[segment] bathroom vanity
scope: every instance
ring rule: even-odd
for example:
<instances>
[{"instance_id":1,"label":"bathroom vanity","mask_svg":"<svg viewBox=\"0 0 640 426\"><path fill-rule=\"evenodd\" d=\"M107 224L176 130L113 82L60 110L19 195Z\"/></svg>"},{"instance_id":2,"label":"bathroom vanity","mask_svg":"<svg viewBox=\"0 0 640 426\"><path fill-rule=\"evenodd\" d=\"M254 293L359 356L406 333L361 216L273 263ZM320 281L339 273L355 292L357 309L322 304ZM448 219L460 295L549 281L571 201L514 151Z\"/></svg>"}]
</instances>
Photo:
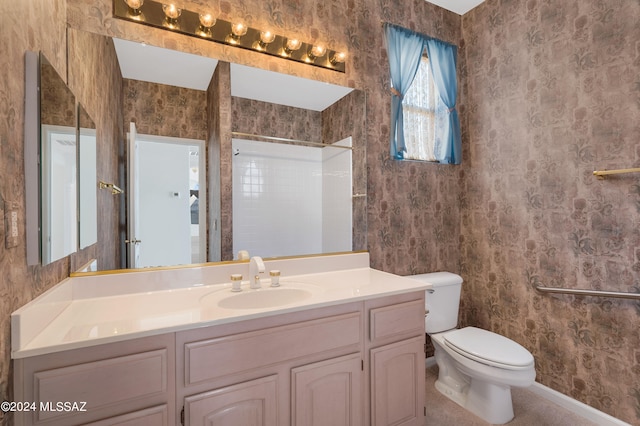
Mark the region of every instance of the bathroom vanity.
<instances>
[{"instance_id":1,"label":"bathroom vanity","mask_svg":"<svg viewBox=\"0 0 640 426\"><path fill-rule=\"evenodd\" d=\"M181 269L72 277L12 314L15 401L32 403L35 410L15 412L16 425L236 425L424 425L424 293L431 285L368 268L368 253L349 254L265 261L266 268L281 270L280 287L269 288L270 279L263 279L260 291L242 286L243 292L231 293L230 274L246 273L247 263L234 263Z\"/></svg>"}]
</instances>

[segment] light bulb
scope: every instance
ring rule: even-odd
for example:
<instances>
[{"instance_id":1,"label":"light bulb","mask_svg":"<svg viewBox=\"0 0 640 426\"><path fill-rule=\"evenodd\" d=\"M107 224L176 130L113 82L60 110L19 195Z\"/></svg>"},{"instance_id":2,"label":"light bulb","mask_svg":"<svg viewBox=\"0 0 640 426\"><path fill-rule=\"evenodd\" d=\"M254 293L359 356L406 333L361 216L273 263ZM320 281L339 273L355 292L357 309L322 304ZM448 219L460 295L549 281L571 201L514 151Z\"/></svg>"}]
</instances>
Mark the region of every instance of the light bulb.
<instances>
[{"instance_id":1,"label":"light bulb","mask_svg":"<svg viewBox=\"0 0 640 426\"><path fill-rule=\"evenodd\" d=\"M283 46L282 53L281 51L281 56L286 57L290 57L292 52L297 50L302 46L302 42L300 40L296 39L287 39Z\"/></svg>"},{"instance_id":2,"label":"light bulb","mask_svg":"<svg viewBox=\"0 0 640 426\"><path fill-rule=\"evenodd\" d=\"M168 19L174 21L178 19L181 14L182 10L179 8L174 4L163 4L163 11Z\"/></svg>"},{"instance_id":3,"label":"light bulb","mask_svg":"<svg viewBox=\"0 0 640 426\"><path fill-rule=\"evenodd\" d=\"M301 47L302 43L300 40L294 39L288 39L286 44L286 48L291 51L293 51L297 50Z\"/></svg>"},{"instance_id":4,"label":"light bulb","mask_svg":"<svg viewBox=\"0 0 640 426\"><path fill-rule=\"evenodd\" d=\"M266 45L274 41L276 36L273 32L266 30L268 31L261 31L260 34L260 41Z\"/></svg>"},{"instance_id":5,"label":"light bulb","mask_svg":"<svg viewBox=\"0 0 640 426\"><path fill-rule=\"evenodd\" d=\"M124 1L131 9L135 10L139 10L142 6L144 4L144 0L124 0Z\"/></svg>"},{"instance_id":6,"label":"light bulb","mask_svg":"<svg viewBox=\"0 0 640 426\"><path fill-rule=\"evenodd\" d=\"M345 62L346 58L346 53L342 52L337 52L330 58L330 62L332 65L336 65L336 64Z\"/></svg>"},{"instance_id":7,"label":"light bulb","mask_svg":"<svg viewBox=\"0 0 640 426\"><path fill-rule=\"evenodd\" d=\"M314 45L309 52L308 55L311 59L316 59L314 58L320 57L324 55L326 51L325 47L321 45Z\"/></svg>"},{"instance_id":8,"label":"light bulb","mask_svg":"<svg viewBox=\"0 0 640 426\"><path fill-rule=\"evenodd\" d=\"M216 19L212 14L208 13L204 14L199 14L199 19L200 25L204 28L210 28L214 26L217 20Z\"/></svg>"},{"instance_id":9,"label":"light bulb","mask_svg":"<svg viewBox=\"0 0 640 426\"><path fill-rule=\"evenodd\" d=\"M267 45L271 43L275 40L276 36L274 32L268 31L261 31L259 35L259 39L253 44L253 48L259 51L264 51L267 49Z\"/></svg>"},{"instance_id":10,"label":"light bulb","mask_svg":"<svg viewBox=\"0 0 640 426\"><path fill-rule=\"evenodd\" d=\"M129 9L129 14L135 18L137 19L141 19L142 12L140 10L144 3L144 0L124 0L124 1L127 5Z\"/></svg>"},{"instance_id":11,"label":"light bulb","mask_svg":"<svg viewBox=\"0 0 640 426\"><path fill-rule=\"evenodd\" d=\"M247 33L248 28L245 24L240 22L236 22L231 24L231 33L225 38L225 42L230 44L235 45L239 44L241 37Z\"/></svg>"},{"instance_id":12,"label":"light bulb","mask_svg":"<svg viewBox=\"0 0 640 426\"><path fill-rule=\"evenodd\" d=\"M247 30L247 26L240 22L236 23L233 23L231 28L233 35L234 35L239 38L240 37L246 34Z\"/></svg>"}]
</instances>

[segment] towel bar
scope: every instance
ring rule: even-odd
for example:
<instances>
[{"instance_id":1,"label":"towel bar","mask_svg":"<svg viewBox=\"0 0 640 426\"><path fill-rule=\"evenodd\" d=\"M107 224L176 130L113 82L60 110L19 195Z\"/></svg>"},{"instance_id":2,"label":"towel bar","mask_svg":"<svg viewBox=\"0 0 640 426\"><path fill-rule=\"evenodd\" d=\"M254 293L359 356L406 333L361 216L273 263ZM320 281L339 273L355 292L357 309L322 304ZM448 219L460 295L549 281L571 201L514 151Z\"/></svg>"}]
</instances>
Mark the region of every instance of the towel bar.
<instances>
[{"instance_id":1,"label":"towel bar","mask_svg":"<svg viewBox=\"0 0 640 426\"><path fill-rule=\"evenodd\" d=\"M547 293L568 294L584 296L604 297L619 298L631 299L640 300L640 293L632 293L609 291L593 290L577 289L559 288L553 287L535 286L536 290L540 292Z\"/></svg>"},{"instance_id":2,"label":"towel bar","mask_svg":"<svg viewBox=\"0 0 640 426\"><path fill-rule=\"evenodd\" d=\"M640 173L640 168L629 168L627 169L608 170L594 171L592 174L599 178L597 179L603 179L608 175L622 174L629 173Z\"/></svg>"}]
</instances>

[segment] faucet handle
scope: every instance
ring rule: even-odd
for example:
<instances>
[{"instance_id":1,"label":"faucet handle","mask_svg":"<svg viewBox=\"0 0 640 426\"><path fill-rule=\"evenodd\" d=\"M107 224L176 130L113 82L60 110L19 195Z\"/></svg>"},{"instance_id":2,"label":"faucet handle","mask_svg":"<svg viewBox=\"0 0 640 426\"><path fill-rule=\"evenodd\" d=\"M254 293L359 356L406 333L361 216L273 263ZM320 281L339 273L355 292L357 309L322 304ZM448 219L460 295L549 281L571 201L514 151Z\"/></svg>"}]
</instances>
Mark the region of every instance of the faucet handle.
<instances>
[{"instance_id":1,"label":"faucet handle","mask_svg":"<svg viewBox=\"0 0 640 426\"><path fill-rule=\"evenodd\" d=\"M230 278L231 279L232 287L231 291L234 292L238 292L242 291L241 287L242 275L240 274L232 274Z\"/></svg>"},{"instance_id":2,"label":"faucet handle","mask_svg":"<svg viewBox=\"0 0 640 426\"><path fill-rule=\"evenodd\" d=\"M278 270L272 270L269 272L271 279L271 287L276 287L280 286L279 280L280 276L280 271Z\"/></svg>"}]
</instances>

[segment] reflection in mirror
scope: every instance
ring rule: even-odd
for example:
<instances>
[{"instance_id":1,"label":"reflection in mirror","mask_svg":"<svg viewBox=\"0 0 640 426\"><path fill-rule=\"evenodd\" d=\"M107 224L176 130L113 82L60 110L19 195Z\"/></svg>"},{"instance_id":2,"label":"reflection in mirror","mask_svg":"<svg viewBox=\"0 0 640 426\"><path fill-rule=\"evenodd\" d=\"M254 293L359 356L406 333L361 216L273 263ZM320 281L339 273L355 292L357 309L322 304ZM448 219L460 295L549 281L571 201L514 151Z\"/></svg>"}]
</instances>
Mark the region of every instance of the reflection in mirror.
<instances>
[{"instance_id":1,"label":"reflection in mirror","mask_svg":"<svg viewBox=\"0 0 640 426\"><path fill-rule=\"evenodd\" d=\"M274 257L348 251L352 251L352 213L351 202L352 176L351 137L331 145L279 144L233 138L233 240L234 254L243 250L266 257Z\"/></svg>"},{"instance_id":2,"label":"reflection in mirror","mask_svg":"<svg viewBox=\"0 0 640 426\"><path fill-rule=\"evenodd\" d=\"M322 82L221 62L216 60L122 40L113 39L123 80L122 128L128 130L131 122L135 122L139 134L200 140L206 141L207 169L203 181L210 187L206 199L208 203L205 222L207 239L200 253L207 252L206 261L232 260L235 256L234 249L236 234L232 217L237 213L232 206L233 149L231 134L238 133L306 140L330 144L351 137L353 146L350 152L352 180L341 206L346 216L340 232L347 242L341 250L366 250L366 221L365 98L363 92ZM145 239L130 233L126 236L128 253L146 243ZM311 254L330 250L317 245L311 251L278 251L277 255ZM284 188L281 203L302 205L294 198L292 193ZM296 99L316 104L312 107L288 104L285 99ZM339 92L332 101L323 104L320 100L332 91ZM215 73L220 76L221 63L226 70L224 79L216 80ZM272 149L281 145L257 139ZM170 70L171 77L163 79L157 75ZM252 254L270 256L257 247ZM214 88L214 81L224 89L219 91ZM306 239L306 235L297 235L298 240ZM131 170L126 171L131 184ZM169 196L177 192L173 190L165 193ZM165 266L154 261L152 266ZM298 109L295 114L286 108ZM275 225L273 220L264 227ZM301 118L306 114L314 119ZM321 152L327 148L313 148ZM200 76L192 76L195 70ZM218 154L210 154L218 148ZM174 69L181 64L181 70Z\"/></svg>"},{"instance_id":3,"label":"reflection in mirror","mask_svg":"<svg viewBox=\"0 0 640 426\"><path fill-rule=\"evenodd\" d=\"M79 233L80 231L79 240L81 249L85 248L97 242L97 185L96 162L96 127L94 122L85 110L82 105L78 105L78 135L79 145L78 149L79 163Z\"/></svg>"},{"instance_id":4,"label":"reflection in mirror","mask_svg":"<svg viewBox=\"0 0 640 426\"><path fill-rule=\"evenodd\" d=\"M77 199L77 170L76 107L74 95L44 55L40 55L40 144L41 166L41 239L42 263L47 264L73 253L77 250L78 240Z\"/></svg>"},{"instance_id":5,"label":"reflection in mirror","mask_svg":"<svg viewBox=\"0 0 640 426\"><path fill-rule=\"evenodd\" d=\"M145 135L137 133L135 124L131 122L129 136L129 150L128 173L130 185L128 191L129 234L134 237L129 239L130 265L135 268L142 268L156 266L167 266L205 262L206 244L206 198L200 195L206 193L206 183L204 179L205 162L204 157L204 141L180 138Z\"/></svg>"}]
</instances>

